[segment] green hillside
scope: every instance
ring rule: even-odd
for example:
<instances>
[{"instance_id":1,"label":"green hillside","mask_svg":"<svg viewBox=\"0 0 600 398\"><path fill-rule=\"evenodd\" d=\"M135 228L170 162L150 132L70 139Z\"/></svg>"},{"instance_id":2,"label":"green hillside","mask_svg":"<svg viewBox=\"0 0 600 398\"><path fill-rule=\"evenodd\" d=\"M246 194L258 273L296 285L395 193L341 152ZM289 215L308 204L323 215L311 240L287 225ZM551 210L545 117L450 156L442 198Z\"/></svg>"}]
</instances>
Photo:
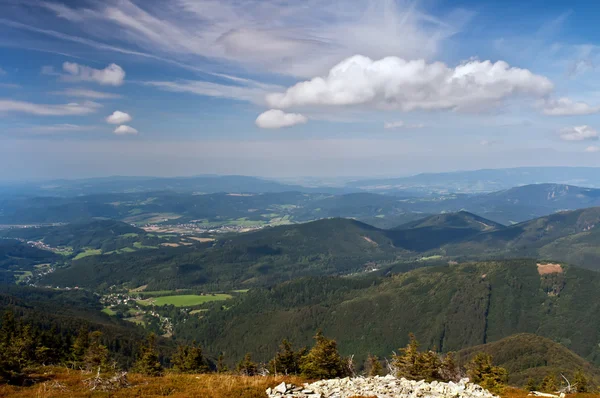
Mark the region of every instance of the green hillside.
<instances>
[{"instance_id":1,"label":"green hillside","mask_svg":"<svg viewBox=\"0 0 600 398\"><path fill-rule=\"evenodd\" d=\"M496 365L504 367L508 372L510 385L524 386L531 377L538 386L546 375L553 374L560 377L561 373L571 381L575 372L582 370L595 386L600 384L600 370L581 357L557 342L547 338L528 333L521 333L490 343L467 348L459 351L456 357L458 363L462 365L466 363L478 352L486 352L492 356Z\"/></svg>"},{"instance_id":2,"label":"green hillside","mask_svg":"<svg viewBox=\"0 0 600 398\"><path fill-rule=\"evenodd\" d=\"M393 262L401 250L397 249L383 231L357 221L344 219L328 219L305 224L266 228L256 232L237 235L220 240L213 247L200 250L192 247L170 248L163 247L146 253L126 253L117 255L91 256L74 261L71 267L58 270L44 279L44 283L72 286L76 285L90 287L128 283L132 286L150 284L149 289L158 290L204 286L218 290L270 285L299 277L346 274L371 268L377 262Z\"/></svg>"},{"instance_id":3,"label":"green hillside","mask_svg":"<svg viewBox=\"0 0 600 398\"><path fill-rule=\"evenodd\" d=\"M564 268L563 273L539 275L535 260L515 260L513 261L470 263L449 266L424 268L391 277L374 279L322 278L296 280L267 289L256 289L241 297L228 309L209 313L191 330L182 329L180 333L201 338L205 345L215 352L223 350L235 356L247 351L255 352L262 360L268 358L277 347L273 342L288 338L300 345L309 344L311 335L318 328L336 339L344 353L362 356L369 352L382 357L405 345L410 332L414 332L425 347L436 347L446 352L495 341L517 333L535 333L558 342L596 364L600 364L600 349L597 343L600 326L600 300L597 295L600 284L600 275L594 272L573 267Z\"/></svg>"}]
</instances>

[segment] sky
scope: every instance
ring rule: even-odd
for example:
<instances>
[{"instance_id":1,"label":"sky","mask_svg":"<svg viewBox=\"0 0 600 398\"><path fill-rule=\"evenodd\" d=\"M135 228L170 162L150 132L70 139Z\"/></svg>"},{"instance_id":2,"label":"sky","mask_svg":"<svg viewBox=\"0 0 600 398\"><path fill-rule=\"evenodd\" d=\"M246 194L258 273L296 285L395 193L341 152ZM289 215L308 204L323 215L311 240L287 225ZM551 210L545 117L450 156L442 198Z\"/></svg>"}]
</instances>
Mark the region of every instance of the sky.
<instances>
[{"instance_id":1,"label":"sky","mask_svg":"<svg viewBox=\"0 0 600 398\"><path fill-rule=\"evenodd\" d=\"M186 176L204 174L238 174L271 177L318 176L399 176L427 172L526 166L600 166L600 31L595 20L600 5L593 1L391 0L142 0L0 0L0 180L12 181L126 175Z\"/></svg>"}]
</instances>

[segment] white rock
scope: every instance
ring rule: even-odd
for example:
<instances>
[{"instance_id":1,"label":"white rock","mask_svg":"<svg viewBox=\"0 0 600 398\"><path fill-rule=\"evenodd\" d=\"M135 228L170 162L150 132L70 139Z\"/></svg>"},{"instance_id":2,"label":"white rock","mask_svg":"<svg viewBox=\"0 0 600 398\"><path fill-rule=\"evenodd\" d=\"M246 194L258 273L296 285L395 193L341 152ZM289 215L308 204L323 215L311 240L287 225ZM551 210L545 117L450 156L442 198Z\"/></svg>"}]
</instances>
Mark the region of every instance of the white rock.
<instances>
[{"instance_id":1,"label":"white rock","mask_svg":"<svg viewBox=\"0 0 600 398\"><path fill-rule=\"evenodd\" d=\"M287 390L287 388L285 382L282 382L282 383L278 385L273 389L275 393L285 394Z\"/></svg>"}]
</instances>

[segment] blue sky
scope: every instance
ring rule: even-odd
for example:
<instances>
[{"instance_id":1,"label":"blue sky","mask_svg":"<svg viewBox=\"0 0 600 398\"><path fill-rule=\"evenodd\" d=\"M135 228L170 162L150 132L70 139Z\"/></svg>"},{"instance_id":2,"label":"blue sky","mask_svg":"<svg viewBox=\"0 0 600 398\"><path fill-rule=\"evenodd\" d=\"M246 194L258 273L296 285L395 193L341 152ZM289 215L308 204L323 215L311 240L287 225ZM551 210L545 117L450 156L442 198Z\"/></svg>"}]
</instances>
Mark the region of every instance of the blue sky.
<instances>
[{"instance_id":1,"label":"blue sky","mask_svg":"<svg viewBox=\"0 0 600 398\"><path fill-rule=\"evenodd\" d=\"M435 1L351 0L290 2L282 0L174 0L169 2L125 0L82 1L0 0L0 180L64 178L115 175L193 175L209 173L273 176L392 176L434 171L538 165L575 165L600 166L600 78L600 32L594 19L600 6L590 1Z\"/></svg>"}]
</instances>

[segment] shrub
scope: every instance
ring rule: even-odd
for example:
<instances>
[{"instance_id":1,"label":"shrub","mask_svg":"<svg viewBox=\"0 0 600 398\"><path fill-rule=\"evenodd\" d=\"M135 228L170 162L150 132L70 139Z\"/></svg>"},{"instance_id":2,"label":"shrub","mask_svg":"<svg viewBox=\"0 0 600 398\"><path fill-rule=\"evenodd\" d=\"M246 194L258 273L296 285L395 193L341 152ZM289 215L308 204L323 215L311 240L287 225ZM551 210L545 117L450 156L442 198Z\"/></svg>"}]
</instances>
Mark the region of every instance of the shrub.
<instances>
[{"instance_id":1,"label":"shrub","mask_svg":"<svg viewBox=\"0 0 600 398\"><path fill-rule=\"evenodd\" d=\"M148 376L160 376L163 372L163 368L159 360L158 354L156 350L156 337L152 332L148 337L146 343L140 346L140 353L138 359L134 365L133 371Z\"/></svg>"},{"instance_id":2,"label":"shrub","mask_svg":"<svg viewBox=\"0 0 600 398\"><path fill-rule=\"evenodd\" d=\"M253 376L257 374L258 370L258 368L257 364L252 361L250 352L249 354L248 352L244 357L238 364L236 368L237 372L243 375L249 376Z\"/></svg>"},{"instance_id":3,"label":"shrub","mask_svg":"<svg viewBox=\"0 0 600 398\"><path fill-rule=\"evenodd\" d=\"M209 364L203 354L202 348L194 341L191 346L179 346L171 361L173 365L174 370L181 373L207 373L211 370Z\"/></svg>"},{"instance_id":4,"label":"shrub","mask_svg":"<svg viewBox=\"0 0 600 398\"><path fill-rule=\"evenodd\" d=\"M301 373L304 377L315 379L329 379L339 377L345 377L347 373L346 363L339 354L336 341L331 339L327 339L319 330L314 337L316 343L307 354L302 358L300 367Z\"/></svg>"},{"instance_id":5,"label":"shrub","mask_svg":"<svg viewBox=\"0 0 600 398\"><path fill-rule=\"evenodd\" d=\"M295 375L300 373L300 365L301 359L307 354L307 349L303 348L295 352L292 345L288 340L284 339L281 344L279 350L274 358L269 362L268 367L270 373L275 374Z\"/></svg>"},{"instance_id":6,"label":"shrub","mask_svg":"<svg viewBox=\"0 0 600 398\"><path fill-rule=\"evenodd\" d=\"M467 366L467 374L471 382L481 385L482 387L491 391L497 392L502 390L507 380L507 373L506 369L497 366L493 366L491 355L484 353L478 353Z\"/></svg>"}]
</instances>

